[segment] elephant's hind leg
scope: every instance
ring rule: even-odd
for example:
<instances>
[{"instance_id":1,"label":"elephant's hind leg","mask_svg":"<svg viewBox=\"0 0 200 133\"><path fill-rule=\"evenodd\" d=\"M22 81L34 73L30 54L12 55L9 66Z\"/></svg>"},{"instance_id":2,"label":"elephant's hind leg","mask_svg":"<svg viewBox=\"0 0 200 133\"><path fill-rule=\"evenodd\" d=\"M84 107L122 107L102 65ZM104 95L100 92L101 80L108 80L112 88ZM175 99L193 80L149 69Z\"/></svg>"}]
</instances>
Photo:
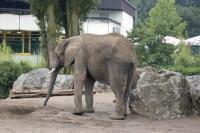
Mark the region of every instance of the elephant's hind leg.
<instances>
[{"instance_id":1,"label":"elephant's hind leg","mask_svg":"<svg viewBox=\"0 0 200 133\"><path fill-rule=\"evenodd\" d=\"M110 84L111 88L112 89L114 93L116 98L116 102L115 111L110 117L111 119L120 120L124 119L125 109L126 111L125 107L126 109L126 104L124 100L124 98L126 90L127 79L128 75L126 71L123 70L123 67L118 66L114 66L110 69L112 69L110 72L109 76L110 80Z\"/></svg>"},{"instance_id":2,"label":"elephant's hind leg","mask_svg":"<svg viewBox=\"0 0 200 133\"><path fill-rule=\"evenodd\" d=\"M85 87L85 95L86 107L84 111L87 113L94 113L93 102L93 89L95 81L93 78L88 75L86 78Z\"/></svg>"}]
</instances>

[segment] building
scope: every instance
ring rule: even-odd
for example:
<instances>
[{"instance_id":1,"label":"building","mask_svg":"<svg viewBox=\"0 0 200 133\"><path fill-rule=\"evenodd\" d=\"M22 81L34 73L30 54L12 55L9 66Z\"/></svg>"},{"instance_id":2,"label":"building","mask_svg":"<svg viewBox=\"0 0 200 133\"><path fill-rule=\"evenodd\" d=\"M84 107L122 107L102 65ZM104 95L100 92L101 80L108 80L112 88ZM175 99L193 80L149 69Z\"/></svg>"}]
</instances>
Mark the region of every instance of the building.
<instances>
[{"instance_id":1,"label":"building","mask_svg":"<svg viewBox=\"0 0 200 133\"><path fill-rule=\"evenodd\" d=\"M37 21L35 17L31 15L30 10L30 6L28 2L28 0L1 0L0 3L0 43L4 40L6 41L8 45L12 48L14 52L19 53L33 53L37 51L38 51L39 45L39 28L36 23Z\"/></svg>"},{"instance_id":2,"label":"building","mask_svg":"<svg viewBox=\"0 0 200 133\"><path fill-rule=\"evenodd\" d=\"M13 49L15 53L36 53L39 49L39 33L40 29L37 25L37 19L31 14L30 9L29 0L0 0L0 43L5 39L8 44ZM126 0L100 0L100 3L97 7L97 9L91 11L87 16L85 22L83 22L83 32L85 33L104 34L112 32L116 32L120 33L125 36L127 35L127 31L130 31L137 17L137 12L133 5L132 5Z\"/></svg>"},{"instance_id":3,"label":"building","mask_svg":"<svg viewBox=\"0 0 200 133\"><path fill-rule=\"evenodd\" d=\"M197 54L200 55L200 35L198 36L186 39L185 42L187 44L190 46L193 54Z\"/></svg>"},{"instance_id":4,"label":"building","mask_svg":"<svg viewBox=\"0 0 200 133\"><path fill-rule=\"evenodd\" d=\"M200 36L198 36L186 39L179 39L175 37L169 36L165 36L162 41L162 42L167 44L171 44L175 46L176 46L182 43L186 45L190 46L192 54L200 54Z\"/></svg>"},{"instance_id":5,"label":"building","mask_svg":"<svg viewBox=\"0 0 200 133\"><path fill-rule=\"evenodd\" d=\"M101 0L99 5L98 5L96 10L92 10L87 16L86 20L83 25L83 31L86 33L103 34L112 32L116 32L120 33L125 36L127 36L127 31L129 31L132 29L133 25L137 18L137 12L136 8L132 5L126 0Z\"/></svg>"}]
</instances>

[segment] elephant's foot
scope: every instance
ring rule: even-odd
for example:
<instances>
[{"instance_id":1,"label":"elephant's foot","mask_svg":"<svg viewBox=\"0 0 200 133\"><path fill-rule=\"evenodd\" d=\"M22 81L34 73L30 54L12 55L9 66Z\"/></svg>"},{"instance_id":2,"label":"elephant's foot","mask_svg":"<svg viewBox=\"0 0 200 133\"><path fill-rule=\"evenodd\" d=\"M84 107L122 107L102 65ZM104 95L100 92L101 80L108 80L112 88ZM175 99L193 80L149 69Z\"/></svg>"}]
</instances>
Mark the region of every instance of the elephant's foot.
<instances>
[{"instance_id":1,"label":"elephant's foot","mask_svg":"<svg viewBox=\"0 0 200 133\"><path fill-rule=\"evenodd\" d=\"M127 117L127 113L126 114L125 112L124 117Z\"/></svg>"},{"instance_id":2,"label":"elephant's foot","mask_svg":"<svg viewBox=\"0 0 200 133\"><path fill-rule=\"evenodd\" d=\"M73 112L74 115L82 115L84 112L81 110L76 110L76 108Z\"/></svg>"},{"instance_id":3,"label":"elephant's foot","mask_svg":"<svg viewBox=\"0 0 200 133\"><path fill-rule=\"evenodd\" d=\"M114 113L114 115L113 113L110 117L110 119L117 120L124 120L125 119L124 115Z\"/></svg>"},{"instance_id":4,"label":"elephant's foot","mask_svg":"<svg viewBox=\"0 0 200 133\"><path fill-rule=\"evenodd\" d=\"M94 113L95 112L93 108L86 108L85 107L84 112L89 113Z\"/></svg>"}]
</instances>

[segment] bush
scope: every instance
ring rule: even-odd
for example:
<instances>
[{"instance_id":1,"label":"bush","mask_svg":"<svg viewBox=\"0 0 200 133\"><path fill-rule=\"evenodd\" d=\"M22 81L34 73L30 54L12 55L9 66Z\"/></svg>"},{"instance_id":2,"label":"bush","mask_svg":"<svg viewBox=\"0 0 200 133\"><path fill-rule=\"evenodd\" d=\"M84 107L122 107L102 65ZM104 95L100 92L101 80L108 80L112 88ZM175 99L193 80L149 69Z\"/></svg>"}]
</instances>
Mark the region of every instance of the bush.
<instances>
[{"instance_id":1,"label":"bush","mask_svg":"<svg viewBox=\"0 0 200 133\"><path fill-rule=\"evenodd\" d=\"M14 82L18 77L20 74L25 73L31 70L32 69L30 65L24 62L18 63L20 64L15 63L12 61L3 61L1 62L0 63L0 96L1 100L3 98L7 98L9 93L10 88L11 89Z\"/></svg>"},{"instance_id":2,"label":"bush","mask_svg":"<svg viewBox=\"0 0 200 133\"><path fill-rule=\"evenodd\" d=\"M21 72L21 73L25 73L31 71L33 68L29 62L25 61L21 61L19 64Z\"/></svg>"},{"instance_id":3,"label":"bush","mask_svg":"<svg viewBox=\"0 0 200 133\"><path fill-rule=\"evenodd\" d=\"M186 66L184 67L189 66L193 66L191 65L195 64L195 60L193 59L195 59L193 55L192 56L190 47L184 44L179 44L176 50L176 51L172 56L174 59L174 65L177 66Z\"/></svg>"},{"instance_id":4,"label":"bush","mask_svg":"<svg viewBox=\"0 0 200 133\"><path fill-rule=\"evenodd\" d=\"M194 67L196 66L190 67L176 66L178 67L171 67L170 70L171 70L182 73L182 74L187 75L196 75L200 74L200 67Z\"/></svg>"},{"instance_id":5,"label":"bush","mask_svg":"<svg viewBox=\"0 0 200 133\"><path fill-rule=\"evenodd\" d=\"M0 45L0 61L10 61L11 59L11 55L12 51L10 47L8 46L7 45L5 41L3 41Z\"/></svg>"},{"instance_id":6,"label":"bush","mask_svg":"<svg viewBox=\"0 0 200 133\"><path fill-rule=\"evenodd\" d=\"M155 67L164 67L168 66L173 65L173 57L172 59L171 55L175 49L173 45L166 44L162 43L161 37L160 39L159 37L156 39L152 39L147 43L141 43L134 48L136 48L136 52L139 62L139 66L145 66L149 65Z\"/></svg>"},{"instance_id":7,"label":"bush","mask_svg":"<svg viewBox=\"0 0 200 133\"><path fill-rule=\"evenodd\" d=\"M200 56L196 56L192 55L190 47L184 44L181 44L177 47L176 51L172 56L174 59L174 64L170 69L181 73L185 75L193 75L200 74Z\"/></svg>"}]
</instances>

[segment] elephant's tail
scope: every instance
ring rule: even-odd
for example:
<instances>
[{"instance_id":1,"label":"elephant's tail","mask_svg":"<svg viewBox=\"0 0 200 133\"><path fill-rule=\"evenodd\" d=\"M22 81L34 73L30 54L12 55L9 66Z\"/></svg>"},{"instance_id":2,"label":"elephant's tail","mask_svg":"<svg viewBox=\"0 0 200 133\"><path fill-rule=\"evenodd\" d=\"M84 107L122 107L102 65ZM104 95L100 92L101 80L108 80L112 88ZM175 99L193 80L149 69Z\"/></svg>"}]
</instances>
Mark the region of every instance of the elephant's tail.
<instances>
[{"instance_id":1,"label":"elephant's tail","mask_svg":"<svg viewBox=\"0 0 200 133\"><path fill-rule=\"evenodd\" d=\"M136 69L136 65L133 61L133 63L131 63L128 73L128 75L126 87L126 97L129 98L129 96L131 89L133 81L134 74Z\"/></svg>"}]
</instances>

